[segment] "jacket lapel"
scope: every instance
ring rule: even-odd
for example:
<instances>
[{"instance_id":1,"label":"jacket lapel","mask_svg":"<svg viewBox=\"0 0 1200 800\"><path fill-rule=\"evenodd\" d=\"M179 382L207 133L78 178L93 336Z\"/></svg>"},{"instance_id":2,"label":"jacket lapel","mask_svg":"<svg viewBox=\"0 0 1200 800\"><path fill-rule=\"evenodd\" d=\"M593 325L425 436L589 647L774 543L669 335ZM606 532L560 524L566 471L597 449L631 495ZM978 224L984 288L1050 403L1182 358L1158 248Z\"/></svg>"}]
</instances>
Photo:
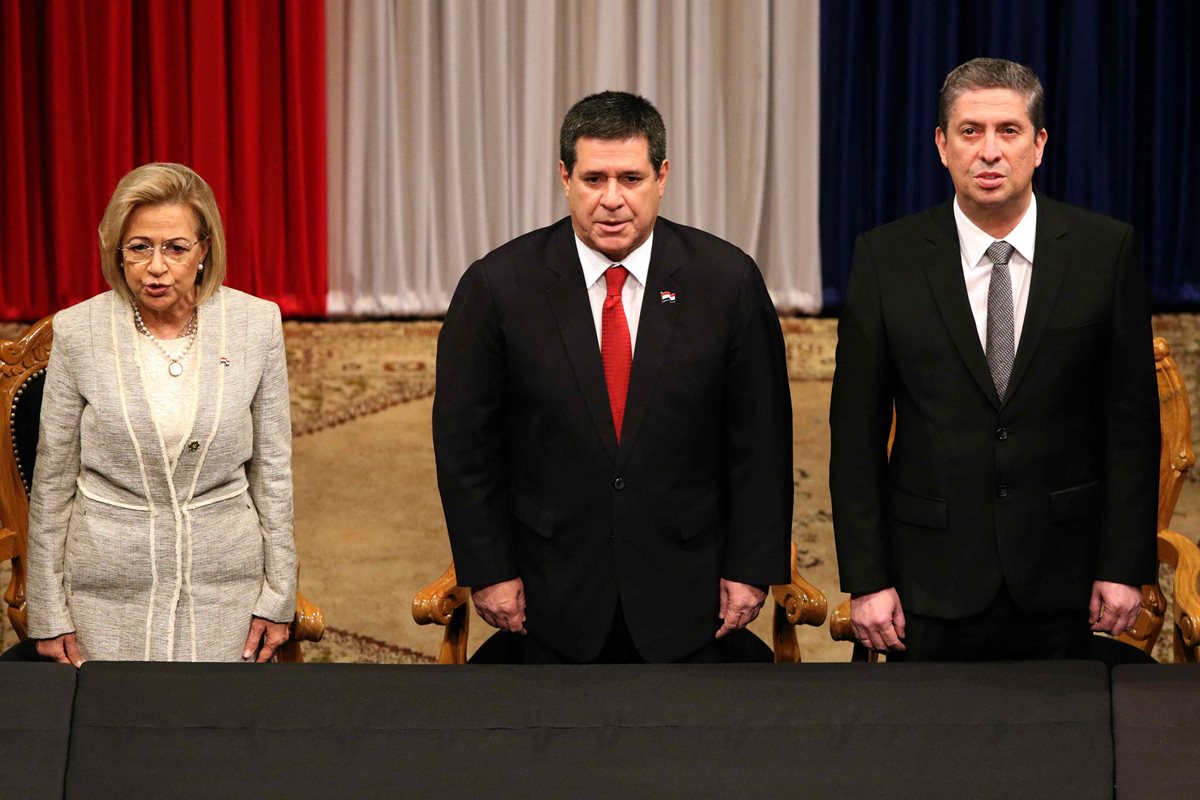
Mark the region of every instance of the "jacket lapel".
<instances>
[{"instance_id":1,"label":"jacket lapel","mask_svg":"<svg viewBox=\"0 0 1200 800\"><path fill-rule=\"evenodd\" d=\"M114 293L113 300L111 336L116 357L116 368L119 396L122 412L126 417L133 447L145 469L145 478L150 495L148 501L161 507L171 508L171 500L166 460L158 430L151 412L143 371L158 365L144 364L140 346L140 335L135 327L131 307Z\"/></svg>"},{"instance_id":2,"label":"jacket lapel","mask_svg":"<svg viewBox=\"0 0 1200 800\"><path fill-rule=\"evenodd\" d=\"M966 290L956 226L951 204L947 203L932 210L926 237L928 249L924 262L926 276L938 308L952 340L969 372L995 408L999 409L1000 403L979 338Z\"/></svg>"},{"instance_id":3,"label":"jacket lapel","mask_svg":"<svg viewBox=\"0 0 1200 800\"><path fill-rule=\"evenodd\" d=\"M1009 398L1013 396L1029 366L1050 320L1070 259L1064 240L1068 230L1052 201L1038 195L1038 218L1035 236L1035 261L1032 271L1030 291L1020 339L1017 348L1008 390Z\"/></svg>"},{"instance_id":4,"label":"jacket lapel","mask_svg":"<svg viewBox=\"0 0 1200 800\"><path fill-rule=\"evenodd\" d=\"M611 459L616 460L617 444L594 322L570 223L567 219L551 235L551 244L547 268L558 277L547 290L547 295L571 363L595 427Z\"/></svg>"},{"instance_id":5,"label":"jacket lapel","mask_svg":"<svg viewBox=\"0 0 1200 800\"><path fill-rule=\"evenodd\" d=\"M622 468L634 446L643 420L647 412L678 315L678 304L659 302L663 290L681 292L677 274L683 266L678 250L674 231L663 225L656 225L655 236L639 320L617 466L618 471Z\"/></svg>"}]
</instances>

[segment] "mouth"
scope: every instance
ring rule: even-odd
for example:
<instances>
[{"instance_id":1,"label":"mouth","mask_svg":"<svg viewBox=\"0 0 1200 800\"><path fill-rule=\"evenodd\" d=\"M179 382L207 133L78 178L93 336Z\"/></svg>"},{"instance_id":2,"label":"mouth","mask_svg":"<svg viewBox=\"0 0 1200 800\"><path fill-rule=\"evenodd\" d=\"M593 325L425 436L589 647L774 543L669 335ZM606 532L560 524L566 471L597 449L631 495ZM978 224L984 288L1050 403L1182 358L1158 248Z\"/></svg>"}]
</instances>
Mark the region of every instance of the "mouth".
<instances>
[{"instance_id":1,"label":"mouth","mask_svg":"<svg viewBox=\"0 0 1200 800\"><path fill-rule=\"evenodd\" d=\"M1004 181L1006 177L1004 174L991 171L976 173L973 177L976 182L981 188L988 189L994 189L1000 186Z\"/></svg>"},{"instance_id":2,"label":"mouth","mask_svg":"<svg viewBox=\"0 0 1200 800\"><path fill-rule=\"evenodd\" d=\"M143 292L150 297L163 297L171 290L172 286L168 284L152 283L143 285Z\"/></svg>"},{"instance_id":3,"label":"mouth","mask_svg":"<svg viewBox=\"0 0 1200 800\"><path fill-rule=\"evenodd\" d=\"M599 221L594 224L602 233L611 234L620 233L629 223L629 221Z\"/></svg>"}]
</instances>

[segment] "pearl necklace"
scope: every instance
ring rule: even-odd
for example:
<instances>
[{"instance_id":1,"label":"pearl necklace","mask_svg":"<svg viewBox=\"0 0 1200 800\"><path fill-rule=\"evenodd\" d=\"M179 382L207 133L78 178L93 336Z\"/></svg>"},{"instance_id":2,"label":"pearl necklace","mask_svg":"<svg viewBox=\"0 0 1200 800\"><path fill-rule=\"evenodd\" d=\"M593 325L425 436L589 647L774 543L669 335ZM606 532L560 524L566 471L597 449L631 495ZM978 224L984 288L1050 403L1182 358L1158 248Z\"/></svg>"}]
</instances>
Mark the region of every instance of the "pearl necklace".
<instances>
[{"instance_id":1,"label":"pearl necklace","mask_svg":"<svg viewBox=\"0 0 1200 800\"><path fill-rule=\"evenodd\" d=\"M147 328L135 303L132 306L136 329L154 344L168 362L168 372L171 377L180 377L184 370L182 362L194 343L198 327L198 317L194 308L188 322L181 332L181 337L187 337L188 340L182 352L177 356L173 356Z\"/></svg>"}]
</instances>

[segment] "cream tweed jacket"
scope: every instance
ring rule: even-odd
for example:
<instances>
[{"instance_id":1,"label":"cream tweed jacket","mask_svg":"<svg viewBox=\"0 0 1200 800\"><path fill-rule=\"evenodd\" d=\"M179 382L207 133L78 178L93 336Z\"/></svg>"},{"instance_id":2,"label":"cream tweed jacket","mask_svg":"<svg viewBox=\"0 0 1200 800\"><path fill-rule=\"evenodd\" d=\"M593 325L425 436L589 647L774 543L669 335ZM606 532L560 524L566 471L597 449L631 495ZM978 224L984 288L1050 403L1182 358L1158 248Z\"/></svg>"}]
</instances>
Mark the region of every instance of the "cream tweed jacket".
<instances>
[{"instance_id":1,"label":"cream tweed jacket","mask_svg":"<svg viewBox=\"0 0 1200 800\"><path fill-rule=\"evenodd\" d=\"M284 623L293 619L297 572L294 546L289 395L280 312L276 305L224 286L199 308L199 328L186 368L201 370L192 407L177 410L195 421L174 469L170 471L168 452L152 416L143 381L146 369L165 369L165 362L143 360L130 306L111 291L57 313L44 394L38 451L30 508L27 597L30 636L47 639L74 630L84 658L103 660L239 661L253 615Z\"/></svg>"}]
</instances>

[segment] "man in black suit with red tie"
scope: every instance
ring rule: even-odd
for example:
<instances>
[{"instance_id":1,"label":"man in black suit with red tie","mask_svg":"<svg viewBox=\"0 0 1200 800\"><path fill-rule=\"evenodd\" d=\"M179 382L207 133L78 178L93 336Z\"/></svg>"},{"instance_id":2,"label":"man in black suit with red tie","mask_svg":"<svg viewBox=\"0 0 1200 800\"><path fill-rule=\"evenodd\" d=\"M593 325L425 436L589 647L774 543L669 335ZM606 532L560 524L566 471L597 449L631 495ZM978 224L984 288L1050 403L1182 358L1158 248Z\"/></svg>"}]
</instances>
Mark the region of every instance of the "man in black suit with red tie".
<instances>
[{"instance_id":1,"label":"man in black suit with red tie","mask_svg":"<svg viewBox=\"0 0 1200 800\"><path fill-rule=\"evenodd\" d=\"M664 122L651 103L633 94L608 91L582 99L566 115L561 130L559 171L570 217L509 242L473 264L458 285L439 338L433 426L439 485L459 583L471 587L478 614L514 643L503 658L532 663L719 661L747 657L745 626L759 614L768 584L787 582L792 500L790 397L781 330L759 271L751 258L726 241L657 216L669 173Z\"/></svg>"},{"instance_id":2,"label":"man in black suit with red tie","mask_svg":"<svg viewBox=\"0 0 1200 800\"><path fill-rule=\"evenodd\" d=\"M1091 631L1119 634L1134 623L1142 585L1156 577L1155 529L1159 432L1157 394L1147 293L1137 270L1133 231L1123 223L1033 193L1032 178L1048 136L1042 121L1042 87L1034 72L1001 59L977 59L952 70L942 89L935 144L956 188L953 201L868 232L857 241L846 305L841 316L831 411L831 487L841 587L851 594L851 619L858 641L893 658L937 661L1091 656ZM886 444L895 409L895 437L889 461Z\"/></svg>"}]
</instances>

